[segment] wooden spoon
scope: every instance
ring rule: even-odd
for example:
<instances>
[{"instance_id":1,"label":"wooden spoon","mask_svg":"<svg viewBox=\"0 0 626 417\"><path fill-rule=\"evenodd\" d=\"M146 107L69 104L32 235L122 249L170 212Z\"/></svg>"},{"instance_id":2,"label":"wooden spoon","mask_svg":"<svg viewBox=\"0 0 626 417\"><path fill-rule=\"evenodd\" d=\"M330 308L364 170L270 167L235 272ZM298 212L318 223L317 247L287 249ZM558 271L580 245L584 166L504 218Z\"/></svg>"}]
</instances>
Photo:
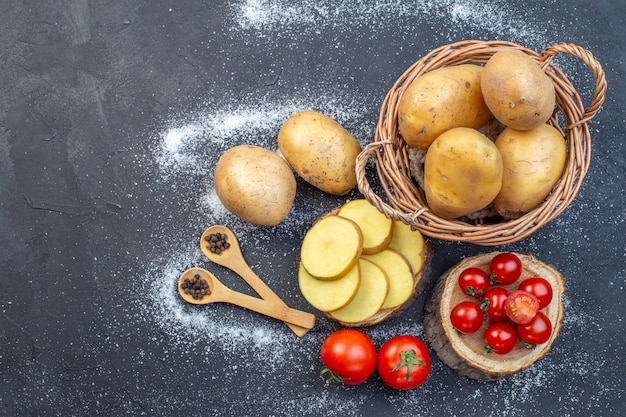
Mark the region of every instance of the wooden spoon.
<instances>
[{"instance_id":1,"label":"wooden spoon","mask_svg":"<svg viewBox=\"0 0 626 417\"><path fill-rule=\"evenodd\" d=\"M224 226L219 225L215 225L206 229L202 235L200 241L200 247L205 256L215 263L231 270L243 278L263 299L284 307L288 307L259 276L255 274L246 262L242 254L236 237L230 229ZM209 235L220 233L226 237L226 241L231 247L219 253L215 253L210 250L206 239ZM298 326L292 323L286 323L296 335L301 337L309 331L311 327L306 327Z\"/></svg>"},{"instance_id":2,"label":"wooden spoon","mask_svg":"<svg viewBox=\"0 0 626 417\"><path fill-rule=\"evenodd\" d=\"M190 268L182 273L179 279L178 286L178 292L185 301L194 304L206 304L220 302L230 303L277 319L283 321L294 324L303 328L313 328L315 321L315 316L309 313L297 310L265 300L240 293L230 289L223 284L210 272L201 268ZM194 279L205 280L208 285L208 293L196 298L184 288L185 280L193 281Z\"/></svg>"}]
</instances>

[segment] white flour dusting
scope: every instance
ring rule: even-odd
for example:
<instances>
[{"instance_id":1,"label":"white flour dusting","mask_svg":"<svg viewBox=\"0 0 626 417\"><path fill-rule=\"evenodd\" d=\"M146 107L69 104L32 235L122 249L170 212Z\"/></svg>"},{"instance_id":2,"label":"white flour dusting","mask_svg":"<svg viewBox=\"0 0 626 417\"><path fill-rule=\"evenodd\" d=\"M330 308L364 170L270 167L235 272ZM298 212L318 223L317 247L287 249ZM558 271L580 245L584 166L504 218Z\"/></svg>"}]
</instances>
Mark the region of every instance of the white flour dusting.
<instances>
[{"instance_id":1,"label":"white flour dusting","mask_svg":"<svg viewBox=\"0 0 626 417\"><path fill-rule=\"evenodd\" d=\"M277 152L276 136L280 127L288 117L299 111L311 109L323 112L341 123L357 120L363 117L360 107L353 104L341 102L341 95L331 96L316 96L306 100L296 98L289 102L276 102L251 98L243 103L219 103L217 110L211 109L206 112L184 117L171 123L171 127L159 134L157 147L154 152L157 163L164 176L195 173L199 175L212 175L213 164L201 163L204 158L211 162L216 161L223 151L237 144L256 144ZM363 143L369 142L375 122L361 124L362 127L351 133Z\"/></svg>"},{"instance_id":2,"label":"white flour dusting","mask_svg":"<svg viewBox=\"0 0 626 417\"><path fill-rule=\"evenodd\" d=\"M413 3L400 0L387 0L374 2L362 0L352 1L348 0L331 2L325 1L307 1L294 3L288 0L246 0L235 4L235 20L241 29L280 33L286 27L306 28L310 31L319 31L320 27L329 28L366 25L371 28L397 24L398 19L448 20L450 25L457 25L476 34L476 37L487 34L541 48L545 46L540 44L543 39L542 35L532 29L534 20L531 13L524 13L514 9L515 5L510 2L467 0L433 0Z\"/></svg>"}]
</instances>

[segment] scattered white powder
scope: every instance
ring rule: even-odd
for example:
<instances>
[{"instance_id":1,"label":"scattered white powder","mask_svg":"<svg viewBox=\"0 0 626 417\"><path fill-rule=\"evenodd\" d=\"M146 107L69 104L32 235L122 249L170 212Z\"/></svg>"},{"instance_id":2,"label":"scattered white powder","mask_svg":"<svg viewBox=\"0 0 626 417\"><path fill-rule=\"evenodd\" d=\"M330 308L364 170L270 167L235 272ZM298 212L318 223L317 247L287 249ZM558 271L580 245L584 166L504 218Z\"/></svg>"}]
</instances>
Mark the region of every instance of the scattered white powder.
<instances>
[{"instance_id":1,"label":"scattered white powder","mask_svg":"<svg viewBox=\"0 0 626 417\"><path fill-rule=\"evenodd\" d=\"M171 175L194 175L201 176L212 175L213 163L205 163L216 161L223 151L237 144L255 144L277 152L276 137L280 127L288 117L299 111L311 109L322 112L342 123L364 117L360 112L361 107L354 104L340 102L342 96L318 96L307 100L295 98L290 102L273 102L262 99L252 98L243 103L220 103L217 110L212 108L204 113L200 113L172 122L170 127L158 135L158 147L153 151L156 161L165 178ZM360 128L354 129L351 133L364 144L370 141L375 120L368 123L362 123Z\"/></svg>"},{"instance_id":2,"label":"scattered white powder","mask_svg":"<svg viewBox=\"0 0 626 417\"><path fill-rule=\"evenodd\" d=\"M202 266L212 271L228 286L246 288L239 278L208 262L199 250L198 239L203 229L213 224L225 224L235 231L254 270L286 270L297 257L297 247L286 253L269 253L263 249L276 238L286 238L297 242L311 222L341 200L328 197L305 202L296 198L293 210L282 224L273 228L261 228L240 221L223 207L213 188L212 169L222 152L237 144L255 144L276 151L276 135L281 124L296 111L314 109L331 116L341 124L351 126L351 131L363 145L371 141L382 97L342 84L341 80L323 76L322 88L305 83L297 93L287 93L279 98L234 92L237 102L225 100L207 103L206 108L193 114L175 117L160 131L155 133L153 152L146 164L155 165L158 171L157 186L176 188L176 201L162 201L177 218L165 216L155 218L154 236L163 246L154 249L165 253L142 267L149 301L138 300L134 307L161 327L173 349L206 351L205 360L223 356L235 358L244 350L263 367L237 362L223 364L225 372L234 377L253 371L261 373L267 386L285 386L287 375L309 375L313 385L298 387L298 395L268 400L259 387L247 387L247 397L240 400L254 405L275 400L277 415L362 415L372 403L372 395L383 396L396 413L413 416L418 409L427 415L517 415L524 411L539 415L542 410L532 410L537 392L563 383L563 377L584 379L602 364L600 356L574 350L557 342L553 349L560 356L550 355L519 375L492 384L481 384L455 375L445 366L434 359L431 378L418 390L410 392L390 392L376 380L346 394L347 387L335 388L316 383L318 350L324 338L339 326L323 318L319 319L316 328L300 340L282 323L224 304L201 307L187 305L178 296L175 286L181 271L192 266ZM259 37L290 38L294 44L315 34L341 32L345 36L375 36L378 29L393 27L396 32L414 33L416 23L441 27L442 39L457 40L455 28L479 37L506 39L540 50L563 35L560 28L541 20L541 14L509 1L482 2L474 0L431 0L413 4L402 0L368 1L332 1L247 0L234 3L226 32L235 40L251 44ZM365 329L378 346L392 335L407 333L424 337L421 322L411 319L411 314L418 314L415 307L396 320ZM567 334L580 324L599 326L581 310L581 305L566 297L563 333ZM502 392L502 407L509 411L490 412L480 403L491 395L486 392ZM285 285L296 288L295 274L290 277L261 277L279 294ZM577 415L574 398L561 399L564 415ZM593 393L608 399L615 394L615 387L593 387ZM539 243L532 237L524 243L531 252ZM590 394L584 383L572 396ZM348 28L355 26L366 32L350 34ZM427 400L432 396L438 396L437 404ZM215 392L216 396L228 396L228 392ZM581 246L584 242L561 242ZM548 26L554 31L542 36ZM172 240L163 242L163 236L172 236ZM302 301L297 293L292 300ZM587 411L595 404L586 403ZM169 402L176 410L176 400Z\"/></svg>"},{"instance_id":3,"label":"scattered white powder","mask_svg":"<svg viewBox=\"0 0 626 417\"><path fill-rule=\"evenodd\" d=\"M320 31L320 27L327 28L365 26L372 28L394 26L400 19L411 19L447 21L450 26L456 25L478 35L492 34L494 38L508 39L529 46L542 48L546 46L539 43L546 37L533 30L533 17L531 13L515 9L516 5L510 2L494 1L487 2L474 0L445 0L413 2L398 0L388 0L372 2L364 0L324 1L307 1L295 3L289 0L247 0L235 4L235 20L242 29L279 33L286 27L296 27L300 30Z\"/></svg>"}]
</instances>

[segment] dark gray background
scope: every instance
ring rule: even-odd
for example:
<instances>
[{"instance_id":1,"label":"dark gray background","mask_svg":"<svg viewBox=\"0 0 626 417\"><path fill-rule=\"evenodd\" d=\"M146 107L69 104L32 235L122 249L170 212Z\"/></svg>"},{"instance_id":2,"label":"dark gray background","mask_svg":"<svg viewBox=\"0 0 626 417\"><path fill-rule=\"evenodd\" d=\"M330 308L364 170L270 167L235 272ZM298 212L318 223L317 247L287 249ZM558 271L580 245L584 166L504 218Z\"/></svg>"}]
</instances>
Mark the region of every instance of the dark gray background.
<instances>
[{"instance_id":1,"label":"dark gray background","mask_svg":"<svg viewBox=\"0 0 626 417\"><path fill-rule=\"evenodd\" d=\"M125 415L315 416L446 415L473 416L624 416L624 282L625 275L624 146L624 37L626 9L624 1L510 1L438 0L424 2L310 1L18 1L0 1L0 399L0 415ZM365 144L372 140L381 102L390 86L411 63L438 46L469 38L511 40L538 51L555 42L572 42L593 51L606 72L609 88L604 107L591 124L593 147L591 169L577 198L564 214L527 239L500 249L529 252L563 272L567 284L564 327L550 354L530 369L506 380L485 384L459 376L433 357L432 373L424 386L406 393L390 390L375 376L359 387L325 386L319 376L319 348L325 337L340 326L320 317L314 330L300 340L281 323L229 305L187 306L175 294L177 274L191 265L206 266L230 287L253 294L241 279L202 258L197 243L202 230L216 222L235 229L248 262L289 305L314 312L298 293L295 266L301 239L313 219L349 198L360 197L356 190L347 197L328 196L300 181L293 211L279 227L248 226L223 210L212 191L212 169L221 152L237 144L252 143L275 150L277 129L290 114L310 107L334 117ZM422 298L402 315L365 331L379 347L389 337L406 332L422 337ZM429 289L438 275L465 256L492 249L472 245L430 240L433 257ZM558 57L556 62L572 80L588 104L594 85L589 71L576 58Z\"/></svg>"}]
</instances>

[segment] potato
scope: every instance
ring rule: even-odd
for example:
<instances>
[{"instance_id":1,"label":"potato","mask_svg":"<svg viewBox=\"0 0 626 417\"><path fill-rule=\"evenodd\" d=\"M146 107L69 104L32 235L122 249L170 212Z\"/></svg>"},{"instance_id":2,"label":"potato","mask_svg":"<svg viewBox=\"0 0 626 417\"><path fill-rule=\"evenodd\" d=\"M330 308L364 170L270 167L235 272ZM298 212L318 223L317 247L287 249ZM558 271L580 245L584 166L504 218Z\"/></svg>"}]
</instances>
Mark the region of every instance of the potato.
<instances>
[{"instance_id":1,"label":"potato","mask_svg":"<svg viewBox=\"0 0 626 417\"><path fill-rule=\"evenodd\" d=\"M429 207L432 212L440 217L447 219L459 217L479 210L490 204L501 189L503 165L500 154L494 143L475 129L460 127L450 130L439 136L432 144L427 152L424 164L424 192Z\"/></svg>"},{"instance_id":2,"label":"potato","mask_svg":"<svg viewBox=\"0 0 626 417\"><path fill-rule=\"evenodd\" d=\"M363 237L362 250L363 254L371 254L379 252L387 247L392 238L393 222L390 218L388 218L366 199L356 199L345 203L338 211L338 215L352 220L358 225L362 232Z\"/></svg>"},{"instance_id":3,"label":"potato","mask_svg":"<svg viewBox=\"0 0 626 417\"><path fill-rule=\"evenodd\" d=\"M531 57L519 50L504 50L496 53L486 62L481 82L481 89L485 102L495 117L506 126L519 130L530 130L548 121L555 109L555 92L554 85L551 80Z\"/></svg>"},{"instance_id":4,"label":"potato","mask_svg":"<svg viewBox=\"0 0 626 417\"><path fill-rule=\"evenodd\" d=\"M363 235L358 225L350 219L333 215L328 215L316 221L304 236L300 252L301 265L314 277L324 280L338 279L354 266L362 252L363 244Z\"/></svg>"},{"instance_id":5,"label":"potato","mask_svg":"<svg viewBox=\"0 0 626 417\"><path fill-rule=\"evenodd\" d=\"M410 226L396 219L393 226L392 239L389 244L388 247L397 251L405 257L409 262L414 276L419 275L424 265L425 249L425 244L423 236L418 230L412 230Z\"/></svg>"},{"instance_id":6,"label":"potato","mask_svg":"<svg viewBox=\"0 0 626 417\"><path fill-rule=\"evenodd\" d=\"M349 271L337 279L331 280L321 280L310 275L300 262L298 273L298 281L300 290L305 299L315 308L321 311L333 311L341 308L347 305L355 296L360 285L361 277L359 263L357 262Z\"/></svg>"},{"instance_id":7,"label":"potato","mask_svg":"<svg viewBox=\"0 0 626 417\"><path fill-rule=\"evenodd\" d=\"M352 301L345 306L337 310L327 313L333 318L345 323L356 323L361 322L371 317L379 311L388 293L388 279L384 271L374 263L364 259L359 259L359 264L361 272L361 281L356 294Z\"/></svg>"},{"instance_id":8,"label":"potato","mask_svg":"<svg viewBox=\"0 0 626 417\"><path fill-rule=\"evenodd\" d=\"M357 183L355 170L357 157L362 150L361 146L356 139L332 118L314 111L301 111L288 118L279 131L278 136L278 147L283 155L299 176L315 187L325 192L336 195L343 195L350 191Z\"/></svg>"},{"instance_id":9,"label":"potato","mask_svg":"<svg viewBox=\"0 0 626 417\"><path fill-rule=\"evenodd\" d=\"M561 133L553 126L547 124L543 124L531 130L523 131L506 128L496 139L495 144L501 154L503 162L503 169L502 188L493 203L497 212L504 218L517 218L530 211L537 206L546 198L562 175L565 166L567 153L565 140Z\"/></svg>"},{"instance_id":10,"label":"potato","mask_svg":"<svg viewBox=\"0 0 626 417\"><path fill-rule=\"evenodd\" d=\"M373 255L362 255L361 258L371 261L382 269L385 273L388 279L389 288L387 296L381 307L383 309L396 307L402 304L408 300L412 294L414 287L413 273L411 266L406 258L394 249L388 248Z\"/></svg>"},{"instance_id":11,"label":"potato","mask_svg":"<svg viewBox=\"0 0 626 417\"><path fill-rule=\"evenodd\" d=\"M445 67L434 70L417 77L409 86L400 99L398 106L398 123L399 133L410 146L420 149L426 150L439 135L452 128L459 127L479 128L493 116L484 102L481 91L481 75L483 71L483 67L471 64L464 64L455 66Z\"/></svg>"},{"instance_id":12,"label":"potato","mask_svg":"<svg viewBox=\"0 0 626 417\"><path fill-rule=\"evenodd\" d=\"M285 160L275 153L258 146L248 145L240 145L232 148L223 153L216 165L214 173L214 186L218 197L227 210L244 220L252 224L273 226L285 219L292 207L296 192L296 180L292 170Z\"/></svg>"}]
</instances>

